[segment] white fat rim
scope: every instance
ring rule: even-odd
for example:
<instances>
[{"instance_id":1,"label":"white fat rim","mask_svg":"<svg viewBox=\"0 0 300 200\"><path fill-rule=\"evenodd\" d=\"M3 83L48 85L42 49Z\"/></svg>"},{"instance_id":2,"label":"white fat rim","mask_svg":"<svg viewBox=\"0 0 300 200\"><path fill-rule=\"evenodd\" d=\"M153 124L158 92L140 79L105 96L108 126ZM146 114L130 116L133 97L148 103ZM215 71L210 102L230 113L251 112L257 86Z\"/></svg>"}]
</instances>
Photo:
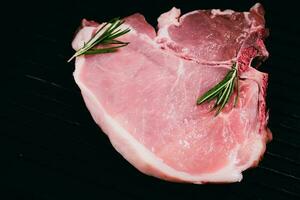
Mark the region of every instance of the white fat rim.
<instances>
[{"instance_id":1,"label":"white fat rim","mask_svg":"<svg viewBox=\"0 0 300 200\"><path fill-rule=\"evenodd\" d=\"M103 115L103 122L108 126L111 131L110 133L106 133L109 138L111 134L114 134L114 137L119 137L120 139L128 141L128 143L135 152L140 161L151 166L157 170L167 175L167 176L174 177L183 181L192 182L200 184L203 182L228 182L241 181L242 175L240 171L236 169L234 162L231 162L220 170L216 172L200 175L191 175L187 173L175 170L166 164L154 154L150 151L144 146L140 143L126 130L108 114L104 108L91 91L81 82L80 78L80 74L81 70L84 66L85 61L83 57L77 57L76 60L76 69L74 73L74 77L76 82L84 94L87 95L90 100L92 100ZM126 158L130 159L127 154ZM111 140L112 144L115 141ZM142 171L144 169L138 169ZM134 165L135 163L130 162ZM117 148L122 148L121 146Z\"/></svg>"}]
</instances>

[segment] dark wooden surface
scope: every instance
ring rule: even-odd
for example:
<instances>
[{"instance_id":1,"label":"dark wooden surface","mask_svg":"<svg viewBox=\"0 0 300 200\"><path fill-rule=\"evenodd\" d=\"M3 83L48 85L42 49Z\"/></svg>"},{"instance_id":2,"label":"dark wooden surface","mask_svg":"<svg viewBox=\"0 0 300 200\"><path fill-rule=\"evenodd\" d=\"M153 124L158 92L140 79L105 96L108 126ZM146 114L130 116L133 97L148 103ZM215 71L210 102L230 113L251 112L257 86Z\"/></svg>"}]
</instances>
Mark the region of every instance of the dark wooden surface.
<instances>
[{"instance_id":1,"label":"dark wooden surface","mask_svg":"<svg viewBox=\"0 0 300 200\"><path fill-rule=\"evenodd\" d=\"M270 29L270 36L267 40L266 44L271 56L260 69L270 74L267 102L270 112L270 127L273 133L274 139L267 147L267 151L263 160L257 168L246 171L242 182L224 185L198 185L171 183L163 181L141 174L123 159L112 147L107 138L95 124L86 108L72 76L75 64L66 62L73 52L70 46L73 34L83 17L100 21L104 21L116 16L126 16L136 12L142 12L149 22L154 25L159 14L168 10L173 6L177 6L185 12L197 9L220 8L231 8L242 11L249 9L256 1L163 1L124 1L118 2L88 1L58 2L53 1L33 3L26 2L8 7L12 12L4 21L11 27L4 32L8 35L2 39L4 43L18 37L7 64L2 63L1 106L1 132L0 136L1 160L0 188L3 199L125 199L252 199L300 199L300 124L299 80L300 74L299 41L299 7L292 1L262 1L266 10L267 25Z\"/></svg>"}]
</instances>

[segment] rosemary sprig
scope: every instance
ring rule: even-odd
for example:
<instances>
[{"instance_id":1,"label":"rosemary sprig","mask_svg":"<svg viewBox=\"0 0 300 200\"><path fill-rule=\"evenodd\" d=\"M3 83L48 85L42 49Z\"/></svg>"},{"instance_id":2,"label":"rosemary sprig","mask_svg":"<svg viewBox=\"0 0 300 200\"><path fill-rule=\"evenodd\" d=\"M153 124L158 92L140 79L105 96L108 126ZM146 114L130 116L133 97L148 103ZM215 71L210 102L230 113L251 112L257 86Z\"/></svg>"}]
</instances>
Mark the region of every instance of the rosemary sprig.
<instances>
[{"instance_id":1,"label":"rosemary sprig","mask_svg":"<svg viewBox=\"0 0 300 200\"><path fill-rule=\"evenodd\" d=\"M130 30L131 29L127 28L123 30L119 28L124 22L125 21L118 19L120 18L114 18L108 22L103 25L87 43L85 43L83 47L76 51L76 53L67 61L69 62L76 57L85 54L92 54L107 53L116 51L118 48L123 47L130 43L126 42L123 42L116 39L117 38L129 32ZM100 44L110 44L114 46L112 46L105 48L98 48L97 50L96 46Z\"/></svg>"},{"instance_id":2,"label":"rosemary sprig","mask_svg":"<svg viewBox=\"0 0 300 200\"><path fill-rule=\"evenodd\" d=\"M208 102L216 98L216 101L214 106L212 110L217 109L215 116L219 114L229 100L235 88L236 88L237 92L237 94L234 101L234 106L236 105L238 96L238 70L237 65L235 62L232 66L232 68L227 74L221 82L220 82L197 99L197 105L199 105L205 102Z\"/></svg>"}]
</instances>

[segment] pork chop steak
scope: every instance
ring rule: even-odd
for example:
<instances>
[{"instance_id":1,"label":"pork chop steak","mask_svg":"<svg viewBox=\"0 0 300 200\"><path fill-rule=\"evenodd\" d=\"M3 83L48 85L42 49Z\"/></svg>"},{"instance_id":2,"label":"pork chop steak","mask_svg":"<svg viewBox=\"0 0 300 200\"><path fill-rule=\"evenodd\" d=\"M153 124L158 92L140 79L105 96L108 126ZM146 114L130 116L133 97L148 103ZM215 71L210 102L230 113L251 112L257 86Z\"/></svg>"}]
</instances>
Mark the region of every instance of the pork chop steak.
<instances>
[{"instance_id":1,"label":"pork chop steak","mask_svg":"<svg viewBox=\"0 0 300 200\"><path fill-rule=\"evenodd\" d=\"M256 4L247 12L237 12L230 10L199 10L188 13L180 17L180 10L175 8L161 15L158 20L159 29L157 33L153 27L147 23L141 14L135 14L126 18L123 27L128 27L132 30L119 40L131 42L114 53L80 56L76 58L76 69L74 73L75 80L81 90L85 102L94 120L108 136L113 146L122 156L143 173L163 179L172 181L189 182L200 184L210 182L233 182L242 180L241 172L250 167L257 165L265 150L267 141L271 139L271 133L267 127L268 114L266 110L265 99L268 75L257 70L250 65L253 58L265 59L268 55L263 42L268 33L264 27L264 12L261 4ZM222 80L234 62L238 63L239 71L239 92L237 106L232 105L237 92L233 94L224 109L216 117L214 112L209 112L215 103L211 102L196 106L196 99ZM103 25L92 21L83 20L82 25L72 44L74 49L78 50Z\"/></svg>"}]
</instances>

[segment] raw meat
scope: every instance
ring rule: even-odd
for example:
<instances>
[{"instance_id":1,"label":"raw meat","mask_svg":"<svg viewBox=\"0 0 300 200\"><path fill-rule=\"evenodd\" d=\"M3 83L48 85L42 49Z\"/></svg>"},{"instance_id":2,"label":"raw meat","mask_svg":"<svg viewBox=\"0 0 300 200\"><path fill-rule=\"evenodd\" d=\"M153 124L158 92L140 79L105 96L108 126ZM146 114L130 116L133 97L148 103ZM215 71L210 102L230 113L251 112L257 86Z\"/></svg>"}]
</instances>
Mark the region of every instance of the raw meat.
<instances>
[{"instance_id":1,"label":"raw meat","mask_svg":"<svg viewBox=\"0 0 300 200\"><path fill-rule=\"evenodd\" d=\"M249 57L259 56L263 58L268 58L268 53L263 43L264 36L267 36L267 32L264 26L264 10L260 4L257 4L250 9L250 12L236 12L229 10L221 11L217 9L209 10L200 10L188 13L180 17L180 10L175 8L172 9L168 12L161 15L158 20L158 25L159 29L157 39L159 43L163 44L163 47L171 50L176 54L184 58L194 60L201 63L213 63L217 64L222 63L231 64L242 53L244 49L251 48L255 49L257 51L251 55L246 55ZM248 60L247 67L249 64Z\"/></svg>"},{"instance_id":2,"label":"raw meat","mask_svg":"<svg viewBox=\"0 0 300 200\"><path fill-rule=\"evenodd\" d=\"M159 29L157 34L152 26L147 23L142 15L135 14L126 18L123 27L130 27L131 31L119 40L131 42L128 46L124 47L113 53L82 56L76 58L76 69L74 73L75 80L81 90L85 102L95 121L107 135L115 149L134 166L142 172L165 180L196 183L219 182L233 182L242 180L241 172L250 167L257 165L265 150L267 141L271 138L271 133L267 127L268 113L266 112L265 99L268 76L252 67L251 62L254 57L264 59L269 55L262 41L267 34L264 25L263 9L260 4L256 4L247 12L242 13L229 10L202 10L191 12L180 17L180 10L175 8L159 17ZM233 107L234 94L220 114L215 117L214 112L210 112L214 102L206 103L197 107L196 102L197 98L220 81L230 69L232 62L238 62L240 75L239 86L239 96L237 106ZM96 23L83 20L83 26L76 36L72 44L75 50L81 47L95 32L100 25Z\"/></svg>"}]
</instances>

